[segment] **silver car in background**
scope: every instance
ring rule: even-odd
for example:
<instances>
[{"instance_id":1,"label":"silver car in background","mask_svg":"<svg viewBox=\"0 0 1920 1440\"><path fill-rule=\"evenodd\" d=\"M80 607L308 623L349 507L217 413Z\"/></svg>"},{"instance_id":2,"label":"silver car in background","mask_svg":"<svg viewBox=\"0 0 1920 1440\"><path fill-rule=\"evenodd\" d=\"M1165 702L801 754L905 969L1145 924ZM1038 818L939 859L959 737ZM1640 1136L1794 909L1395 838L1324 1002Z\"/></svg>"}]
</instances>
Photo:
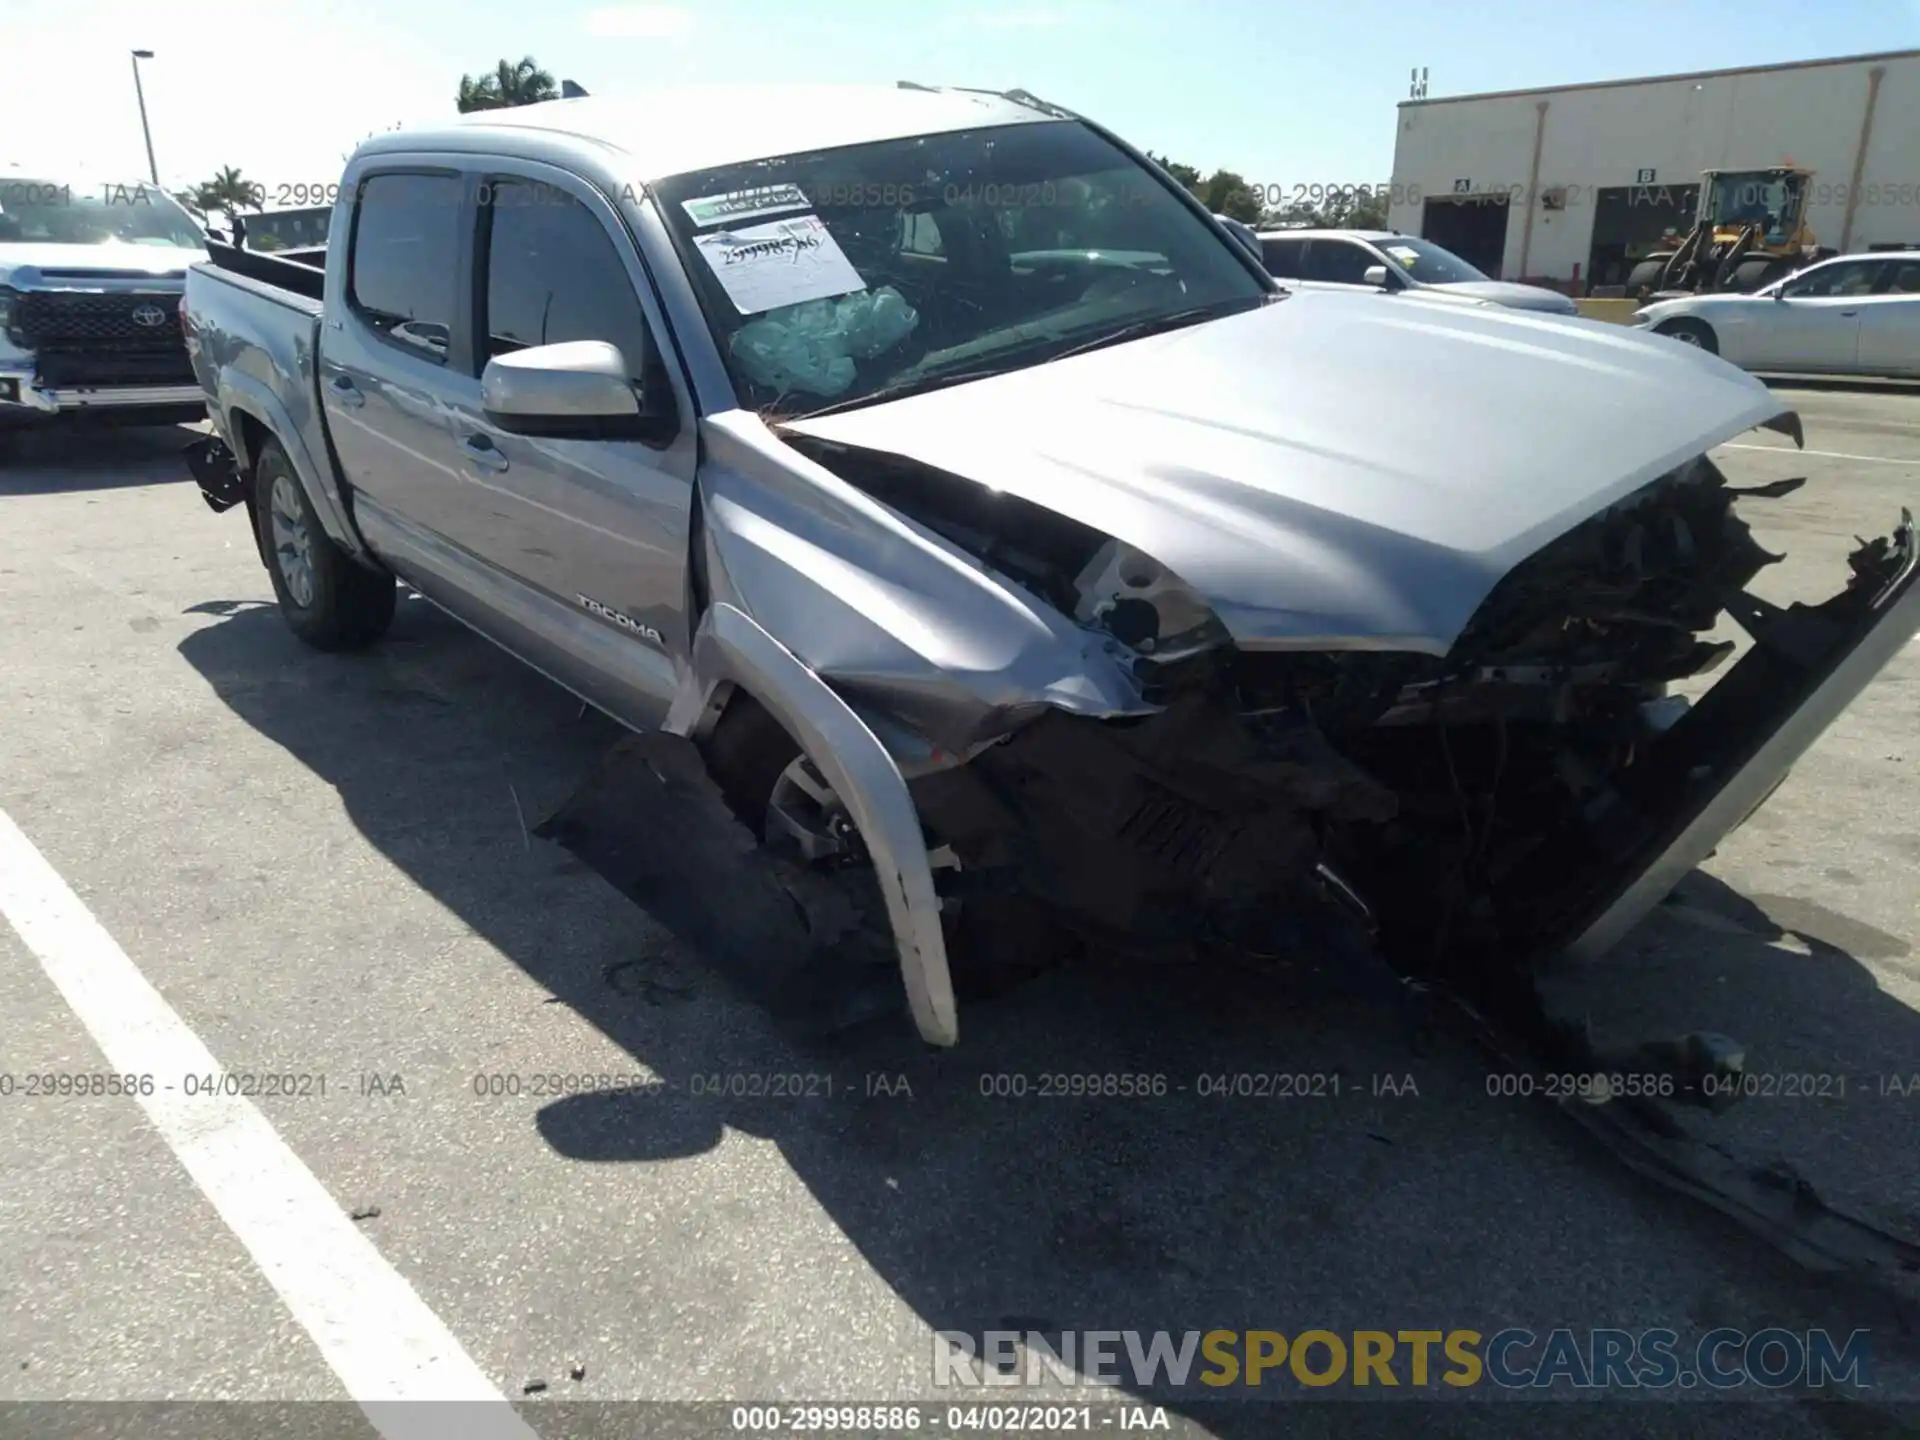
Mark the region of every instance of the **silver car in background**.
<instances>
[{"instance_id":1,"label":"silver car in background","mask_svg":"<svg viewBox=\"0 0 1920 1440\"><path fill-rule=\"evenodd\" d=\"M1709 351L1746 370L1920 377L1920 249L1836 257L1807 267L1751 294L1701 294L1654 301L1635 313L1631 324Z\"/></svg>"},{"instance_id":2,"label":"silver car in background","mask_svg":"<svg viewBox=\"0 0 1920 1440\"><path fill-rule=\"evenodd\" d=\"M1258 238L1265 267L1278 279L1396 294L1415 294L1419 298L1569 316L1579 313L1571 297L1541 286L1494 280L1452 252L1429 240L1392 231L1311 229L1259 231Z\"/></svg>"}]
</instances>

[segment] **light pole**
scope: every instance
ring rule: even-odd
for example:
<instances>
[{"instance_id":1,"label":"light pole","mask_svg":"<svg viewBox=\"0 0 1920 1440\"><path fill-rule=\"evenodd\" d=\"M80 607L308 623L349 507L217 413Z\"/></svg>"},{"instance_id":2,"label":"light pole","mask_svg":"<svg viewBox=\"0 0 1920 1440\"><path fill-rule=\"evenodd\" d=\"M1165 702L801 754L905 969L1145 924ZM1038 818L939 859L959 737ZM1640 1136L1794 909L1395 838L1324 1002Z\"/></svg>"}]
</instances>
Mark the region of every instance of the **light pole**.
<instances>
[{"instance_id":1,"label":"light pole","mask_svg":"<svg viewBox=\"0 0 1920 1440\"><path fill-rule=\"evenodd\" d=\"M133 70L144 138L149 162L150 178L158 186L158 177L139 68L139 60L155 58L152 50L137 49L131 51Z\"/></svg>"}]
</instances>

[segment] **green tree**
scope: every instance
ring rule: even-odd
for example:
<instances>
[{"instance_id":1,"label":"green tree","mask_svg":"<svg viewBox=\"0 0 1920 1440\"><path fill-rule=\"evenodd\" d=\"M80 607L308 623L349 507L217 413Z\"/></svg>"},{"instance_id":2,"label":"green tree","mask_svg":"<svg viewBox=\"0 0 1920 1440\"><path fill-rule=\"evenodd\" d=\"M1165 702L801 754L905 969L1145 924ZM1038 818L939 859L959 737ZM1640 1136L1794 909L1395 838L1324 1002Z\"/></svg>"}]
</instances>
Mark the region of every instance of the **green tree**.
<instances>
[{"instance_id":1,"label":"green tree","mask_svg":"<svg viewBox=\"0 0 1920 1440\"><path fill-rule=\"evenodd\" d=\"M1356 188L1332 192L1316 203L1297 201L1282 208L1267 211L1261 218L1263 224L1274 226L1300 226L1335 229L1386 229L1388 206L1386 196Z\"/></svg>"},{"instance_id":2,"label":"green tree","mask_svg":"<svg viewBox=\"0 0 1920 1440\"><path fill-rule=\"evenodd\" d=\"M1218 169L1205 176L1196 168L1147 151L1147 157L1166 171L1212 211L1251 224L1257 223L1261 218L1262 207L1259 193L1236 172Z\"/></svg>"},{"instance_id":3,"label":"green tree","mask_svg":"<svg viewBox=\"0 0 1920 1440\"><path fill-rule=\"evenodd\" d=\"M1147 158L1165 170L1177 181L1191 191L1197 194L1201 179L1201 172L1195 168L1176 162L1165 156L1156 155L1150 151L1146 151Z\"/></svg>"},{"instance_id":4,"label":"green tree","mask_svg":"<svg viewBox=\"0 0 1920 1440\"><path fill-rule=\"evenodd\" d=\"M528 105L558 98L559 93L553 76L539 66L530 55L515 63L502 58L493 72L461 77L455 103L460 113Z\"/></svg>"},{"instance_id":5,"label":"green tree","mask_svg":"<svg viewBox=\"0 0 1920 1440\"><path fill-rule=\"evenodd\" d=\"M1260 194L1237 172L1220 169L1208 176L1195 190L1196 195L1210 211L1249 224L1258 224L1263 210Z\"/></svg>"},{"instance_id":6,"label":"green tree","mask_svg":"<svg viewBox=\"0 0 1920 1440\"><path fill-rule=\"evenodd\" d=\"M265 191L263 186L246 179L236 167L223 167L210 181L202 182L192 192L195 207L203 212L219 209L230 213L249 209L258 211L264 208Z\"/></svg>"}]
</instances>

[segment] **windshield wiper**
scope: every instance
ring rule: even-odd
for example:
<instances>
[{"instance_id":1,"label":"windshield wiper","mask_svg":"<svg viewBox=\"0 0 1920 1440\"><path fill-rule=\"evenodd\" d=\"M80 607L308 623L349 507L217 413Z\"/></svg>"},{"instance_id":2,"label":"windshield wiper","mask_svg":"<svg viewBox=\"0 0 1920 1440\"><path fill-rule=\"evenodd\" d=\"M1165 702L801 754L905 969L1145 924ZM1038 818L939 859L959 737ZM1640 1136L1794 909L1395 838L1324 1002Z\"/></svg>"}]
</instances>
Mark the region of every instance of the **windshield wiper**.
<instances>
[{"instance_id":1,"label":"windshield wiper","mask_svg":"<svg viewBox=\"0 0 1920 1440\"><path fill-rule=\"evenodd\" d=\"M936 372L916 378L905 380L786 418L790 420L808 420L862 407L886 402L991 377L1005 370L977 368L946 373Z\"/></svg>"},{"instance_id":2,"label":"windshield wiper","mask_svg":"<svg viewBox=\"0 0 1920 1440\"><path fill-rule=\"evenodd\" d=\"M1229 314L1259 308L1269 298L1263 294L1254 304L1240 299L1192 307L1130 323L1055 353L1048 359L1055 361L1097 349L1193 325Z\"/></svg>"}]
</instances>

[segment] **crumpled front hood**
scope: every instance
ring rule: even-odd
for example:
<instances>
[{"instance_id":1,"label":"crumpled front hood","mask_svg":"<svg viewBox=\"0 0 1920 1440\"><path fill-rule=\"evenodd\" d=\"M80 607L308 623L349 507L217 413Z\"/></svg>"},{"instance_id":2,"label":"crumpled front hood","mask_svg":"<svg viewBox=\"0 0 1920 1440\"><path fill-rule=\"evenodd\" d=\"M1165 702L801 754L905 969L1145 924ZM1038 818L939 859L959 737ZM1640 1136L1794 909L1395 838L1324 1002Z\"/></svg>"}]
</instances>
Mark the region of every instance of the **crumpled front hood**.
<instances>
[{"instance_id":1,"label":"crumpled front hood","mask_svg":"<svg viewBox=\"0 0 1920 1440\"><path fill-rule=\"evenodd\" d=\"M97 244L30 243L0 243L0 283L18 288L36 288L42 284L63 284L59 279L43 281L45 272L77 271L110 272L129 281L157 280L156 288L170 288L166 281L171 280L175 286L183 284L186 267L205 259L205 251L166 246L119 243Z\"/></svg>"},{"instance_id":2,"label":"crumpled front hood","mask_svg":"<svg viewBox=\"0 0 1920 1440\"><path fill-rule=\"evenodd\" d=\"M1499 578L1554 537L1708 448L1789 411L1763 384L1713 356L1610 325L1491 309L1390 305L1375 297L1299 291L1254 312L919 396L788 425L788 430L911 459L1051 509L1148 552L1203 594L1241 645L1270 648L1446 651Z\"/></svg>"}]
</instances>

